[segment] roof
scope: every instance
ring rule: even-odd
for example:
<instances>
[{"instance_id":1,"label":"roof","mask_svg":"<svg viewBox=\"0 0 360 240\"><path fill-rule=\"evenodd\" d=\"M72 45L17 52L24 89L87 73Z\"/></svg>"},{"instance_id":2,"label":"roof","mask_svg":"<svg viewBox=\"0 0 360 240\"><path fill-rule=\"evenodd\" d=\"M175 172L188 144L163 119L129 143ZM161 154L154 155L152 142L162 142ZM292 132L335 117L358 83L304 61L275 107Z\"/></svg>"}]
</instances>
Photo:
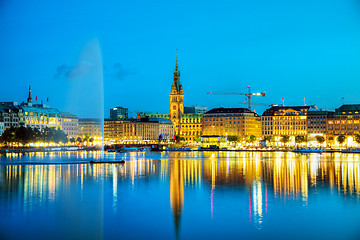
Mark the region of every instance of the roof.
<instances>
[{"instance_id":1,"label":"roof","mask_svg":"<svg viewBox=\"0 0 360 240\"><path fill-rule=\"evenodd\" d=\"M345 104L343 105L334 111L337 112L341 112L356 111L360 112L360 104Z\"/></svg>"},{"instance_id":2,"label":"roof","mask_svg":"<svg viewBox=\"0 0 360 240\"><path fill-rule=\"evenodd\" d=\"M19 108L22 108L24 112L34 112L41 113L56 114L60 114L60 111L56 110L58 109L52 108L42 107L26 106L22 106Z\"/></svg>"},{"instance_id":3,"label":"roof","mask_svg":"<svg viewBox=\"0 0 360 240\"><path fill-rule=\"evenodd\" d=\"M284 106L280 105L282 106L273 106L270 108L265 110L265 111L262 116L272 116L276 114L274 113L281 112L289 110L293 110L298 112L302 112L306 111L307 112L309 110L310 106Z\"/></svg>"},{"instance_id":4,"label":"roof","mask_svg":"<svg viewBox=\"0 0 360 240\"><path fill-rule=\"evenodd\" d=\"M205 113L205 114L222 113L255 113L246 108L226 108L220 107L222 108L215 108L210 110Z\"/></svg>"}]
</instances>

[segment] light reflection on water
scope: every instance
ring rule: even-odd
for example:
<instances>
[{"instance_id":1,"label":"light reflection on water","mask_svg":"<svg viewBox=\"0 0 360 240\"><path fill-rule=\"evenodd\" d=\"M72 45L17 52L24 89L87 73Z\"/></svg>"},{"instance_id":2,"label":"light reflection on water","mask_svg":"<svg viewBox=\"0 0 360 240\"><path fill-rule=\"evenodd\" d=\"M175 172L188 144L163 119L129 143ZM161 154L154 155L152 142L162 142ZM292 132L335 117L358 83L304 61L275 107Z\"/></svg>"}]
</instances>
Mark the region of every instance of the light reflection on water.
<instances>
[{"instance_id":1,"label":"light reflection on water","mask_svg":"<svg viewBox=\"0 0 360 240\"><path fill-rule=\"evenodd\" d=\"M89 160L102 158L101 152L62 152L53 153L9 154L0 157L0 238L22 238L30 234L39 238L58 237L99 239L120 236L124 239L149 238L217 238L225 236L229 238L252 238L273 237L286 239L295 230L299 231L293 238L303 238L309 232L313 237L342 238L358 238L357 222L360 211L359 203L360 185L360 156L352 154L316 154L225 152L194 152L105 154L104 159L126 159L125 164L83 164ZM64 164L51 164L21 165L30 162L42 163L48 162ZM25 226L23 232L15 231L19 225Z\"/></svg>"}]
</instances>

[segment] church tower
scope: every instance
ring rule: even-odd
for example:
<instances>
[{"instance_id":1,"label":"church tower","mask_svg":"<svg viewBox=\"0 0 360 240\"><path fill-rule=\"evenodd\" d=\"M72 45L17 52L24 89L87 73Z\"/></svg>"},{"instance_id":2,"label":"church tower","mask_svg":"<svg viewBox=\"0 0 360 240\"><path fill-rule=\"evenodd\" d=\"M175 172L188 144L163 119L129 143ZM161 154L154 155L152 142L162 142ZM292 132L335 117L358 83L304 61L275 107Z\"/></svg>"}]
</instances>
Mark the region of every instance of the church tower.
<instances>
[{"instance_id":1,"label":"church tower","mask_svg":"<svg viewBox=\"0 0 360 240\"><path fill-rule=\"evenodd\" d=\"M31 95L31 87L29 83L29 90L27 102L30 103L34 102L33 101Z\"/></svg>"},{"instance_id":2,"label":"church tower","mask_svg":"<svg viewBox=\"0 0 360 240\"><path fill-rule=\"evenodd\" d=\"M176 135L180 135L180 121L181 117L184 112L184 97L182 85L180 82L180 72L178 69L178 53L176 53L176 61L175 70L173 74L173 83L171 88L170 97L170 120L173 122Z\"/></svg>"}]
</instances>

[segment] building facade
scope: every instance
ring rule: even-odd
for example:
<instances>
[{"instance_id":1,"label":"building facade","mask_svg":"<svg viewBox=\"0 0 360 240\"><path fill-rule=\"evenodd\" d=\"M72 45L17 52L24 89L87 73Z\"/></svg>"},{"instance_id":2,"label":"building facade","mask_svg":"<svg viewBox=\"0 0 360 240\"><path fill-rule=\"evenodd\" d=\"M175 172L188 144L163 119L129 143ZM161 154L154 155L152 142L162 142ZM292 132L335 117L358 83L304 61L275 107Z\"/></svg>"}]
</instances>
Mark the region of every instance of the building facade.
<instances>
[{"instance_id":1,"label":"building facade","mask_svg":"<svg viewBox=\"0 0 360 240\"><path fill-rule=\"evenodd\" d=\"M121 143L119 142L123 140L123 131L124 125L122 120L118 120L106 119L104 121L104 140L109 143Z\"/></svg>"},{"instance_id":2,"label":"building facade","mask_svg":"<svg viewBox=\"0 0 360 240\"><path fill-rule=\"evenodd\" d=\"M64 133L70 138L72 137L75 138L79 136L79 133L78 120L77 116L73 114L65 112L62 112L61 115L61 128Z\"/></svg>"},{"instance_id":3,"label":"building facade","mask_svg":"<svg viewBox=\"0 0 360 240\"><path fill-rule=\"evenodd\" d=\"M128 108L119 107L115 107L115 108L110 109L110 119L113 120L124 120L128 119Z\"/></svg>"},{"instance_id":4,"label":"building facade","mask_svg":"<svg viewBox=\"0 0 360 240\"><path fill-rule=\"evenodd\" d=\"M180 72L178 69L178 59L176 54L176 61L175 70L173 73L173 82L170 93L170 120L173 122L176 135L180 135L180 122L181 118L184 113L184 95L182 85L180 81Z\"/></svg>"},{"instance_id":5,"label":"building facade","mask_svg":"<svg viewBox=\"0 0 360 240\"><path fill-rule=\"evenodd\" d=\"M4 133L5 129L4 124L4 122L0 122L0 136Z\"/></svg>"},{"instance_id":6,"label":"building facade","mask_svg":"<svg viewBox=\"0 0 360 240\"><path fill-rule=\"evenodd\" d=\"M240 141L246 141L251 135L255 136L257 140L260 140L261 134L261 118L257 113L253 112L246 108L215 108L205 113L202 119L202 135L207 136L219 136L223 137L232 136L237 136Z\"/></svg>"},{"instance_id":7,"label":"building facade","mask_svg":"<svg viewBox=\"0 0 360 240\"><path fill-rule=\"evenodd\" d=\"M1 102L0 105L0 122L4 122L4 130L8 129L12 127L16 128L25 125L24 118L24 116L22 108L15 102Z\"/></svg>"},{"instance_id":8,"label":"building facade","mask_svg":"<svg viewBox=\"0 0 360 240\"><path fill-rule=\"evenodd\" d=\"M334 110L336 112L330 112L328 116L327 127L327 143L333 146L337 146L341 145L336 140L340 135L344 135L346 138L344 145L351 146L355 144L354 135L360 134L360 104L344 104L339 108Z\"/></svg>"},{"instance_id":9,"label":"building facade","mask_svg":"<svg viewBox=\"0 0 360 240\"><path fill-rule=\"evenodd\" d=\"M276 141L280 141L280 137L286 135L292 137L299 135L307 135L307 116L310 106L274 106L269 109L266 109L261 118L261 126L262 136L274 136Z\"/></svg>"},{"instance_id":10,"label":"building facade","mask_svg":"<svg viewBox=\"0 0 360 240\"><path fill-rule=\"evenodd\" d=\"M87 136L94 139L96 141L97 139L97 141L102 139L102 122L100 119L92 118L79 118L78 122L79 130L79 136L83 138L83 137Z\"/></svg>"}]
</instances>

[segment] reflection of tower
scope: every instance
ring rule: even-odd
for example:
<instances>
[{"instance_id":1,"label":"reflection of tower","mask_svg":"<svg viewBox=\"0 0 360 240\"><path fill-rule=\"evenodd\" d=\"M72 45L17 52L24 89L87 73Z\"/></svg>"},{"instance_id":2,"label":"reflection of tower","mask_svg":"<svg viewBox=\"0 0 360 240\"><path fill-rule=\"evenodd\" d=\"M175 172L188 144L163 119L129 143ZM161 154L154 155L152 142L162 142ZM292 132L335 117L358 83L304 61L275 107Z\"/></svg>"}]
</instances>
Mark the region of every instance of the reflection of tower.
<instances>
[{"instance_id":1,"label":"reflection of tower","mask_svg":"<svg viewBox=\"0 0 360 240\"><path fill-rule=\"evenodd\" d=\"M174 216L174 218L176 235L177 239L179 234L180 219L183 206L184 198L184 178L183 171L180 160L173 160L171 165L170 166L170 200L171 206Z\"/></svg>"},{"instance_id":2,"label":"reflection of tower","mask_svg":"<svg viewBox=\"0 0 360 240\"><path fill-rule=\"evenodd\" d=\"M175 132L176 135L180 135L180 122L181 116L184 112L184 97L182 85L180 81L180 72L178 69L178 61L177 52L176 55L176 61L175 70L173 74L174 75L173 79L173 83L171 88L170 97L170 119L173 123L174 124Z\"/></svg>"}]
</instances>

